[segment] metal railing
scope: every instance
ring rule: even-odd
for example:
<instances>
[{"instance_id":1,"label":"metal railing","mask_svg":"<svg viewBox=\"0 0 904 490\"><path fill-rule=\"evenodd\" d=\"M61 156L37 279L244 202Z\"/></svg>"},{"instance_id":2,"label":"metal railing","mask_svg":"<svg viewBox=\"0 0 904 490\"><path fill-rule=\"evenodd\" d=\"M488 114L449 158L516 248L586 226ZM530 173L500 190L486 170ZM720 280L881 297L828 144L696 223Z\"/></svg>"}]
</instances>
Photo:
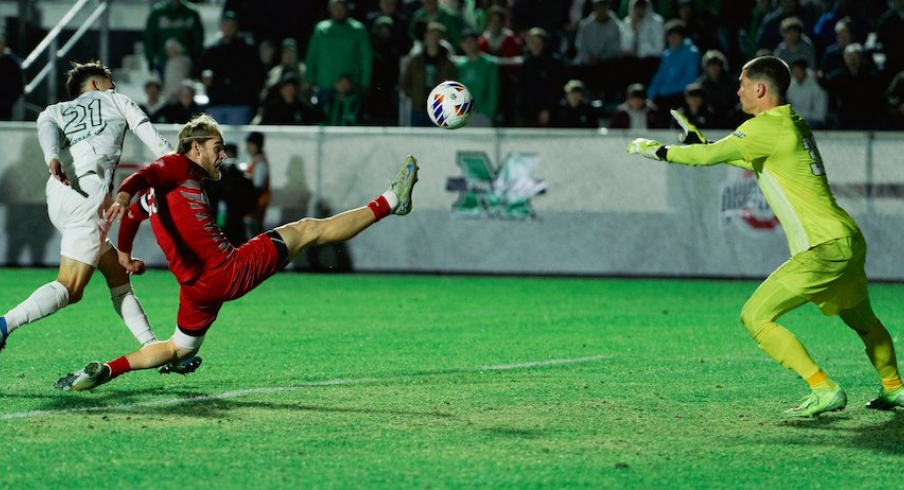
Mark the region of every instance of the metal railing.
<instances>
[{"instance_id":1,"label":"metal railing","mask_svg":"<svg viewBox=\"0 0 904 490\"><path fill-rule=\"evenodd\" d=\"M30 95L46 78L48 85L48 104L56 103L58 88L57 66L59 60L65 57L80 39L100 20L99 31L99 59L105 63L109 61L109 0L78 0L49 32L33 51L29 55L22 64L23 71L27 70L39 60L46 50L48 54L47 63L25 87L24 91L26 96ZM62 47L58 49L61 34L81 11L92 6L88 4L96 4L94 10Z\"/></svg>"}]
</instances>

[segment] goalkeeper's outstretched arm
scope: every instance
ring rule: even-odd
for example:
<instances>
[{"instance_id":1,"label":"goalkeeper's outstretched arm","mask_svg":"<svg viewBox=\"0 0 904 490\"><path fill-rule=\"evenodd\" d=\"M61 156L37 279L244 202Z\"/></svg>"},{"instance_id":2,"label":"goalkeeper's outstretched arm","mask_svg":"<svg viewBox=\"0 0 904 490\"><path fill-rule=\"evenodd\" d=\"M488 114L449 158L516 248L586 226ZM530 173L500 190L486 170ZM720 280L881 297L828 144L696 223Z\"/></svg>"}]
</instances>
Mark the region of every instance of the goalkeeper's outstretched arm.
<instances>
[{"instance_id":1,"label":"goalkeeper's outstretched arm","mask_svg":"<svg viewBox=\"0 0 904 490\"><path fill-rule=\"evenodd\" d=\"M745 160L742 153L731 140L732 136L728 136L718 141L710 144L677 145L666 147L665 158L668 162L691 166L707 166L724 163L749 170L753 170L752 164Z\"/></svg>"}]
</instances>

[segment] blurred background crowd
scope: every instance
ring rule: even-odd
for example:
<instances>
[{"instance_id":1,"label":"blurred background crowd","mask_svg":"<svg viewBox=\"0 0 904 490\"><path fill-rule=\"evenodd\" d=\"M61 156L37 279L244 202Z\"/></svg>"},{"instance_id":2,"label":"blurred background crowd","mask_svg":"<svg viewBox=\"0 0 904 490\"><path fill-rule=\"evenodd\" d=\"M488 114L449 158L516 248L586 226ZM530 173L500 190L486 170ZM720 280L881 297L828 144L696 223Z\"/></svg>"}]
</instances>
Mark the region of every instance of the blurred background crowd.
<instances>
[{"instance_id":1,"label":"blurred background crowd","mask_svg":"<svg viewBox=\"0 0 904 490\"><path fill-rule=\"evenodd\" d=\"M904 129L904 0L355 0L310 0L302 8L292 0L223 0L216 41L205 45L205 29L195 4L186 0L163 0L149 5L143 50L151 76L145 81L143 107L155 122L180 123L203 111L226 124L429 126L424 109L426 94L439 82L452 78L467 85L475 97L477 112L472 127L655 128L668 126L668 108L678 108L701 128L731 128L743 121L736 98L738 71L751 57L771 53L784 59L792 69L791 104L814 128L869 130ZM9 120L11 102L21 94L22 75L15 55L0 35L0 120Z\"/></svg>"}]
</instances>

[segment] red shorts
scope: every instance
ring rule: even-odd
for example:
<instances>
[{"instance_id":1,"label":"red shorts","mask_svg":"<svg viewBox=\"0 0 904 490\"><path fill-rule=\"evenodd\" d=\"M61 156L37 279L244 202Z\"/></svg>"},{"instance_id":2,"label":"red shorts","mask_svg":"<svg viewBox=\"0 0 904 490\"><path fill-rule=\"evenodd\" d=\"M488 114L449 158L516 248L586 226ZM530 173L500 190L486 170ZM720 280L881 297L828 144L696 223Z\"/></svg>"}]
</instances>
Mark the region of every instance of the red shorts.
<instances>
[{"instance_id":1,"label":"red shorts","mask_svg":"<svg viewBox=\"0 0 904 490\"><path fill-rule=\"evenodd\" d=\"M250 241L236 249L235 255L221 266L206 272L190 285L185 284L181 285L177 325L182 332L192 336L203 336L215 320L223 303L243 296L280 270L287 264L288 252L286 245L275 231L269 231L255 237Z\"/></svg>"}]
</instances>

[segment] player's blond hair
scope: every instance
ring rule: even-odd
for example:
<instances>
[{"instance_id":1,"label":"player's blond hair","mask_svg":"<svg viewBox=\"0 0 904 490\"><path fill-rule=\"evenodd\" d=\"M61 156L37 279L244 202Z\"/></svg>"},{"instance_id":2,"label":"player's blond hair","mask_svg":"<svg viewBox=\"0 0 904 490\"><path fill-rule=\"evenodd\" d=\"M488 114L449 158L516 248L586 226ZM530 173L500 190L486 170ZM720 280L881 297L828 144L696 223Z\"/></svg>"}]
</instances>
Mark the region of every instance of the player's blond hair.
<instances>
[{"instance_id":1,"label":"player's blond hair","mask_svg":"<svg viewBox=\"0 0 904 490\"><path fill-rule=\"evenodd\" d=\"M192 119L183 126L179 133L178 154L186 154L190 151L192 142L196 141L202 143L208 140L216 138L222 138L222 132L218 123L213 118L206 114L201 114Z\"/></svg>"}]
</instances>

